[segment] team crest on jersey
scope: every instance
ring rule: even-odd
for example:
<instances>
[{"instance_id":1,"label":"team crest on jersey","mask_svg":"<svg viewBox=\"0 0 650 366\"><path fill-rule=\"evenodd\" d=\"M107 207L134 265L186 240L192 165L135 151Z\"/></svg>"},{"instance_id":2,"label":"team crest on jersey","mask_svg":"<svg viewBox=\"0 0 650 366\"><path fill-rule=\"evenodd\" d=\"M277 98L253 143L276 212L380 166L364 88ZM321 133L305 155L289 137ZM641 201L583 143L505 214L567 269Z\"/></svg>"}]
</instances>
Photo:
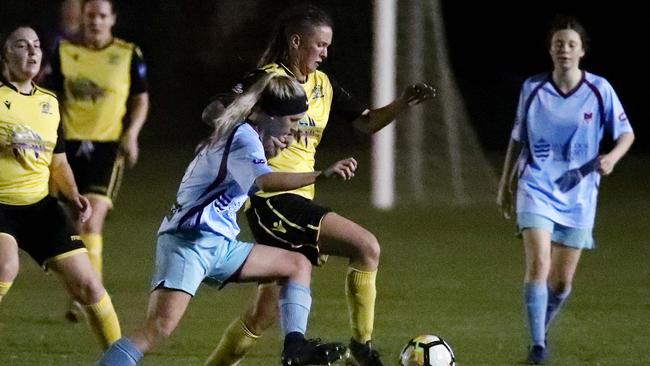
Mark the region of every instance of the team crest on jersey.
<instances>
[{"instance_id":1,"label":"team crest on jersey","mask_svg":"<svg viewBox=\"0 0 650 366\"><path fill-rule=\"evenodd\" d=\"M323 94L322 86L320 85L316 85L313 90L312 92L311 99L314 99L323 98L324 95Z\"/></svg>"},{"instance_id":2,"label":"team crest on jersey","mask_svg":"<svg viewBox=\"0 0 650 366\"><path fill-rule=\"evenodd\" d=\"M626 112L621 112L623 113L619 114L618 119L620 122L624 122L627 121L627 117L625 113Z\"/></svg>"},{"instance_id":3,"label":"team crest on jersey","mask_svg":"<svg viewBox=\"0 0 650 366\"><path fill-rule=\"evenodd\" d=\"M120 60L120 56L121 55L112 53L113 54L109 54L108 59L108 63L112 65L116 65L119 64Z\"/></svg>"},{"instance_id":4,"label":"team crest on jersey","mask_svg":"<svg viewBox=\"0 0 650 366\"><path fill-rule=\"evenodd\" d=\"M48 102L41 102L40 105L42 114L52 114L51 110L50 112L51 106L52 105Z\"/></svg>"},{"instance_id":5,"label":"team crest on jersey","mask_svg":"<svg viewBox=\"0 0 650 366\"><path fill-rule=\"evenodd\" d=\"M586 123L588 123L592 122L593 118L593 112L584 112L583 117L583 118Z\"/></svg>"}]
</instances>

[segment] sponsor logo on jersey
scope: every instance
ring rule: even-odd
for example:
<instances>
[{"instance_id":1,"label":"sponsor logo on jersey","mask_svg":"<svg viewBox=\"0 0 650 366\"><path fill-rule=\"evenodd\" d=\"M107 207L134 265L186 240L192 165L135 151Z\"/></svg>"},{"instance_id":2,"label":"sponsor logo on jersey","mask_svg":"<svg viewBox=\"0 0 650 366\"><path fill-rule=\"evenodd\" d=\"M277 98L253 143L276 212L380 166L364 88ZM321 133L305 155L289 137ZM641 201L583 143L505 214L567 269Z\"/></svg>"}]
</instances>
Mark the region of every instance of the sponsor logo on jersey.
<instances>
[{"instance_id":1,"label":"sponsor logo on jersey","mask_svg":"<svg viewBox=\"0 0 650 366\"><path fill-rule=\"evenodd\" d=\"M550 156L551 150L551 144L542 139L533 145L533 152L534 156L542 161L544 161Z\"/></svg>"},{"instance_id":2,"label":"sponsor logo on jersey","mask_svg":"<svg viewBox=\"0 0 650 366\"><path fill-rule=\"evenodd\" d=\"M264 159L254 159L253 162L253 164L259 165L262 164L266 164L266 160Z\"/></svg>"},{"instance_id":3,"label":"sponsor logo on jersey","mask_svg":"<svg viewBox=\"0 0 650 366\"><path fill-rule=\"evenodd\" d=\"M105 90L93 81L89 79L84 77L73 79L66 81L66 85L70 93L74 99L81 100L91 100L95 102L99 99L105 95Z\"/></svg>"},{"instance_id":4,"label":"sponsor logo on jersey","mask_svg":"<svg viewBox=\"0 0 650 366\"><path fill-rule=\"evenodd\" d=\"M11 102L7 100L4 101L4 104L8 110L9 109L11 108Z\"/></svg>"},{"instance_id":5,"label":"sponsor logo on jersey","mask_svg":"<svg viewBox=\"0 0 650 366\"><path fill-rule=\"evenodd\" d=\"M625 113L626 112L622 112L620 115L619 113L618 120L621 122L627 121L627 117Z\"/></svg>"}]
</instances>

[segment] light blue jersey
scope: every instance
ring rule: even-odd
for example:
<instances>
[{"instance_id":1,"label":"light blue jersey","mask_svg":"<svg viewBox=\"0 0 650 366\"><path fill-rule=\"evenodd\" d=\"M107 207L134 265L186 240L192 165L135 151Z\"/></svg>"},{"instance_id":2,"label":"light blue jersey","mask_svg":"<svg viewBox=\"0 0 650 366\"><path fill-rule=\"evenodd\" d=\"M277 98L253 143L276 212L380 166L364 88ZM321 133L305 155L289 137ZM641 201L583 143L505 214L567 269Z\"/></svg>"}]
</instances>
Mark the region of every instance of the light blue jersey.
<instances>
[{"instance_id":1,"label":"light blue jersey","mask_svg":"<svg viewBox=\"0 0 650 366\"><path fill-rule=\"evenodd\" d=\"M226 143L211 147L204 147L197 154L186 170L177 194L176 201L169 215L164 218L157 234L171 233L181 230L196 230L212 232L231 240L235 239L240 230L236 220L237 212L246 201L248 192L258 177L270 172L259 136L250 124L244 123L237 127Z\"/></svg>"},{"instance_id":2,"label":"light blue jersey","mask_svg":"<svg viewBox=\"0 0 650 366\"><path fill-rule=\"evenodd\" d=\"M606 131L615 141L621 134L633 131L615 91L606 79L584 71L583 77L575 89L565 94L553 82L550 74L540 74L527 79L522 86L515 123L511 136L513 140L524 143L526 147L520 163L520 177L517 195L517 212L527 212L542 215L562 225L578 228L593 228L600 177L596 169L600 143ZM581 173L573 184L566 184L569 172L577 172Z\"/></svg>"}]
</instances>

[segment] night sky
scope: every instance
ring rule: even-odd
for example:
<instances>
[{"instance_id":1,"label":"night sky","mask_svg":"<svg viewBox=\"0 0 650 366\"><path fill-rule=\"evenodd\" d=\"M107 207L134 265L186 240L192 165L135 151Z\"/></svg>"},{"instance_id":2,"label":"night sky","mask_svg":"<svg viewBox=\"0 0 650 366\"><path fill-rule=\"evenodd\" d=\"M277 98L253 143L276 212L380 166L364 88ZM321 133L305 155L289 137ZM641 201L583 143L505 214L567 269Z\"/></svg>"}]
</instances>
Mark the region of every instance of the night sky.
<instances>
[{"instance_id":1,"label":"night sky","mask_svg":"<svg viewBox=\"0 0 650 366\"><path fill-rule=\"evenodd\" d=\"M584 24L591 38L591 47L582 65L587 70L607 78L615 88L635 129L637 140L633 150L645 153L649 151L646 103L650 96L647 86L650 80L646 70L649 29L642 27L650 22L650 14L641 11L641 5L625 1L609 2L609 6L595 7L586 1L484 2L442 0L452 66L473 123L485 148L496 152L505 150L521 83L530 75L550 70L551 64L546 45L546 28L555 14L560 13L577 16ZM196 140L206 132L198 121L201 109L211 95L224 90L253 66L266 41L269 31L268 24L282 8L302 1L204 0L144 0L140 1L116 1L119 15L115 33L140 45L149 66L152 101L150 124L143 132L143 139L177 141L179 133L187 134L189 139ZM314 2L332 13L335 23L334 43L328 60L322 67L362 101L367 102L370 94L371 2L357 1L329 0ZM50 0L0 0L0 21L13 18L27 19L44 29L42 39L51 40L57 26L56 11L58 2ZM349 130L332 128L331 134L347 134ZM344 139L330 139L330 143L335 143Z\"/></svg>"}]
</instances>

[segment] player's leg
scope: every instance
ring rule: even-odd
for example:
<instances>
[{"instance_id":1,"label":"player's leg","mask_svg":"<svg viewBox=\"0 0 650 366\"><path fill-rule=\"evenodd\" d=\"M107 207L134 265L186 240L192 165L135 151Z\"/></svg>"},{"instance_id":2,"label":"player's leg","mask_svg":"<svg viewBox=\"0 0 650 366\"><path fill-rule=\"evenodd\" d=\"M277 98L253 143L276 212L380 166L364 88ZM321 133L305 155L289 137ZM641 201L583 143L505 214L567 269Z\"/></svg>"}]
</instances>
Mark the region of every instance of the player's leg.
<instances>
[{"instance_id":1,"label":"player's leg","mask_svg":"<svg viewBox=\"0 0 650 366\"><path fill-rule=\"evenodd\" d=\"M93 267L101 279L103 275L103 263L102 259L103 245L103 229L105 220L108 213L112 206L111 201L104 197L90 194L88 198L92 207L93 215L85 222L80 224L79 231L81 239L87 247L90 260Z\"/></svg>"},{"instance_id":2,"label":"player's leg","mask_svg":"<svg viewBox=\"0 0 650 366\"><path fill-rule=\"evenodd\" d=\"M372 347L371 341L374 323L376 291L376 277L380 253L380 246L374 235L359 225L331 211L323 219L321 224L319 246L322 253L349 258L349 267L347 273L345 287L349 313L353 335L350 345L351 353L360 365L381 365L379 355Z\"/></svg>"},{"instance_id":3,"label":"player's leg","mask_svg":"<svg viewBox=\"0 0 650 366\"><path fill-rule=\"evenodd\" d=\"M345 347L337 343L322 343L316 340L306 340L305 336L312 299L310 287L311 277L311 264L302 254L264 245L255 245L241 268L238 277L238 281L278 280L281 286L278 304L280 315L280 323L285 339L283 353L283 364L289 365L328 364L341 358L345 351Z\"/></svg>"},{"instance_id":4,"label":"player's leg","mask_svg":"<svg viewBox=\"0 0 650 366\"><path fill-rule=\"evenodd\" d=\"M137 364L145 353L169 338L178 325L187 308L192 296L184 291L158 288L150 296L149 304L144 326L137 330L128 337L123 337L113 344L104 354L98 365L103 366L133 366Z\"/></svg>"},{"instance_id":5,"label":"player's leg","mask_svg":"<svg viewBox=\"0 0 650 366\"><path fill-rule=\"evenodd\" d=\"M280 286L275 282L258 284L256 295L241 316L234 319L225 331L218 345L206 361L205 366L224 366L237 365L245 356L249 349L251 349L256 341L263 333L267 329L276 322L279 314L278 303L280 295Z\"/></svg>"},{"instance_id":6,"label":"player's leg","mask_svg":"<svg viewBox=\"0 0 650 366\"><path fill-rule=\"evenodd\" d=\"M13 236L3 232L0 232L0 302L2 302L3 297L8 293L19 271L19 251L17 243Z\"/></svg>"},{"instance_id":7,"label":"player's leg","mask_svg":"<svg viewBox=\"0 0 650 366\"><path fill-rule=\"evenodd\" d=\"M557 244L553 245L551 266L548 284L548 300L546 316L546 329L547 333L551 322L556 316L571 293L573 279L583 250Z\"/></svg>"},{"instance_id":8,"label":"player's leg","mask_svg":"<svg viewBox=\"0 0 650 366\"><path fill-rule=\"evenodd\" d=\"M522 233L525 251L526 267L524 281L524 300L531 340L531 347L529 351L528 360L531 363L542 363L546 357L545 319L547 304L547 281L551 263L551 231L534 227L523 229Z\"/></svg>"},{"instance_id":9,"label":"player's leg","mask_svg":"<svg viewBox=\"0 0 650 366\"><path fill-rule=\"evenodd\" d=\"M110 297L104 288L87 255L85 249L80 249L57 256L48 262L48 268L58 274L72 298L80 303L89 324L96 335L102 347L106 348L121 337L120 325Z\"/></svg>"}]
</instances>

